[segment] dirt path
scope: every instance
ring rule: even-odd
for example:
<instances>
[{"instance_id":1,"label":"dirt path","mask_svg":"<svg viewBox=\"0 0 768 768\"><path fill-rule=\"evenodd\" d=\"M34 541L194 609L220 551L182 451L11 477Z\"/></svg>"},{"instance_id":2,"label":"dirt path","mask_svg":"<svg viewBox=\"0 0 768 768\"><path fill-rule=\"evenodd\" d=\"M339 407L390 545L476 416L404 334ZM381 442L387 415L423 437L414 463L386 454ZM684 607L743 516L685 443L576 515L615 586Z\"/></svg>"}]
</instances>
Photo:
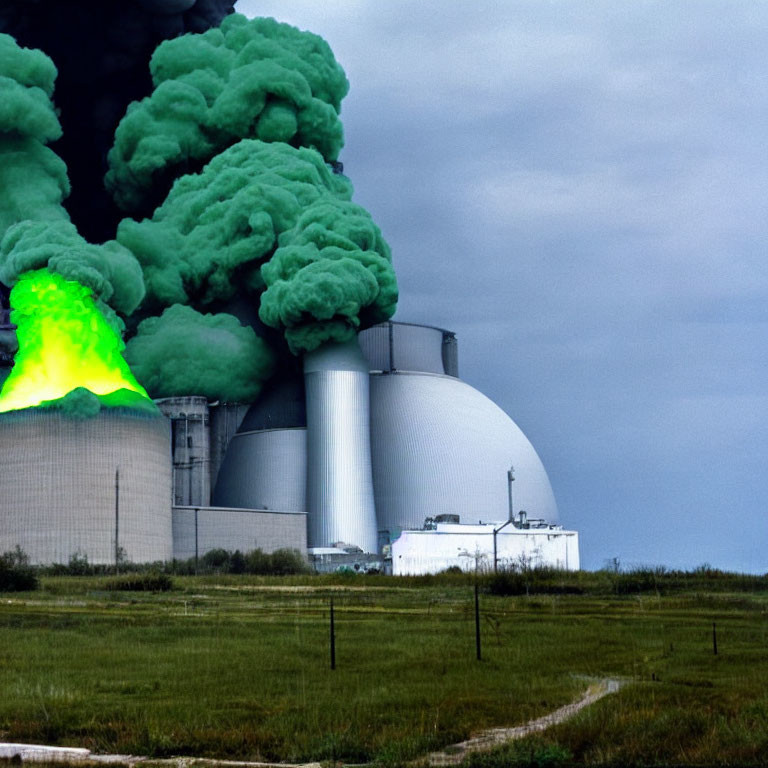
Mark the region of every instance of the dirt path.
<instances>
[{"instance_id":1,"label":"dirt path","mask_svg":"<svg viewBox=\"0 0 768 768\"><path fill-rule=\"evenodd\" d=\"M589 687L583 697L548 714L519 726L508 728L497 728L484 731L477 736L470 739L429 754L413 763L418 765L443 766L455 765L463 761L470 752L484 751L521 738L563 722L581 710L609 694L617 692L624 683L616 679L601 679Z\"/></svg>"},{"instance_id":2,"label":"dirt path","mask_svg":"<svg viewBox=\"0 0 768 768\"><path fill-rule=\"evenodd\" d=\"M101 765L126 765L139 767L143 764L173 768L322 768L318 762L299 765L232 761L191 758L156 759L123 755L96 755L85 749L53 747L37 745L0 743L0 758L59 764L66 763L97 767ZM583 697L544 716L517 727L489 729L466 741L451 745L413 761L413 765L447 766L459 764L471 752L488 750L538 731L542 731L571 717L576 713L607 695L618 691L623 683L616 679L602 679L590 685Z\"/></svg>"}]
</instances>

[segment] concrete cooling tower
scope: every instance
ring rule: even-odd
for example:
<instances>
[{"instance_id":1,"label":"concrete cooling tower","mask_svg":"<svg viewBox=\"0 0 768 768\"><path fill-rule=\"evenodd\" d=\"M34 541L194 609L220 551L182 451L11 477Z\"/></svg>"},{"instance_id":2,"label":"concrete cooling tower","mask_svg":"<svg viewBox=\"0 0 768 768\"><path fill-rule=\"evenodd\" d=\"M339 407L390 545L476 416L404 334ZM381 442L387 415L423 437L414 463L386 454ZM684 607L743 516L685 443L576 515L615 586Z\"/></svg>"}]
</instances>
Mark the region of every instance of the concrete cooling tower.
<instances>
[{"instance_id":1,"label":"concrete cooling tower","mask_svg":"<svg viewBox=\"0 0 768 768\"><path fill-rule=\"evenodd\" d=\"M163 417L120 409L104 409L95 417L79 420L51 410L29 409L0 413L0 445L6 446L0 455L0 542L3 552L19 545L34 563L66 563L76 554L95 564L114 564L117 558L137 562L169 560L172 556L171 521L171 467L168 423Z\"/></svg>"}]
</instances>

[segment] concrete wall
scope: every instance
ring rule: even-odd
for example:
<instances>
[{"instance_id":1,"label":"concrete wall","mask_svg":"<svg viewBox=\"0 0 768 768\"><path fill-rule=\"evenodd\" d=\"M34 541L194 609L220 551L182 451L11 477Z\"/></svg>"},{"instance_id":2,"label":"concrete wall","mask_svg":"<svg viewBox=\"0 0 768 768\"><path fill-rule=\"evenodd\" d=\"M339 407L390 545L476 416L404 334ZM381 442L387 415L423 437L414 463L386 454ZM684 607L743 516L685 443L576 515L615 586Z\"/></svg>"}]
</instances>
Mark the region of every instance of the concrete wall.
<instances>
[{"instance_id":1,"label":"concrete wall","mask_svg":"<svg viewBox=\"0 0 768 768\"><path fill-rule=\"evenodd\" d=\"M178 559L187 559L203 555L212 549L239 550L244 553L258 548L268 553L283 548L299 549L304 554L307 546L306 514L299 512L279 512L260 510L213 507L185 507L177 506L172 509L173 529L173 558ZM194 543L197 534L197 549Z\"/></svg>"},{"instance_id":2,"label":"concrete wall","mask_svg":"<svg viewBox=\"0 0 768 768\"><path fill-rule=\"evenodd\" d=\"M114 409L103 409L98 416L81 420L69 418L55 411L30 409L0 414L0 552L8 551L19 545L35 564L66 563L77 553L95 564L114 564L115 560L116 506L118 510L118 544L124 558L135 563L169 559L171 555L171 478L169 424L165 418ZM116 475L119 471L119 493L116 487Z\"/></svg>"},{"instance_id":3,"label":"concrete wall","mask_svg":"<svg viewBox=\"0 0 768 768\"><path fill-rule=\"evenodd\" d=\"M393 575L437 573L450 567L458 567L466 571L474 570L491 571L494 565L493 525L438 525L436 530L406 530L391 545ZM519 529L509 526L497 534L496 539L498 569L524 565L528 567L547 566L570 570L579 570L578 533L555 528Z\"/></svg>"}]
</instances>

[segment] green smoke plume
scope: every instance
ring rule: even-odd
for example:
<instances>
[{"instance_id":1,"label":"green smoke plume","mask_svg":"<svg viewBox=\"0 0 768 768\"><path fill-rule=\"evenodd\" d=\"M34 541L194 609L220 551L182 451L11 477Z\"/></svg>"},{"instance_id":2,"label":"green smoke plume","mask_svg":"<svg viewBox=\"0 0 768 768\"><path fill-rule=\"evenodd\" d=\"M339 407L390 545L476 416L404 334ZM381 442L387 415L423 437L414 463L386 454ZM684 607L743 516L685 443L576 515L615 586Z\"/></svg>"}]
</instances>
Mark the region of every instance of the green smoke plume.
<instances>
[{"instance_id":1,"label":"green smoke plume","mask_svg":"<svg viewBox=\"0 0 768 768\"><path fill-rule=\"evenodd\" d=\"M131 314L144 296L143 280L139 265L131 253L114 241L101 245L88 244L78 233L61 204L70 191L65 164L44 144L61 136L61 129L52 100L56 71L53 62L41 51L19 47L9 35L0 34L0 281L12 287L24 272L44 268L89 287L100 301L108 303L120 313Z\"/></svg>"},{"instance_id":2,"label":"green smoke plume","mask_svg":"<svg viewBox=\"0 0 768 768\"><path fill-rule=\"evenodd\" d=\"M69 194L66 167L45 144L61 134L51 98L56 71L48 58L0 37L0 75L8 81L0 99L0 281L12 286L30 272L44 268L88 289L115 332L124 327L116 312L142 321L125 353L139 380L156 396L192 394L243 402L254 399L273 366L273 355L255 332L229 315L204 315L195 310L221 310L229 301L249 302L265 324L283 331L290 350L296 355L329 341L345 341L362 328L392 316L398 297L389 249L368 212L352 202L351 182L331 169L344 141L338 113L349 83L322 39L269 19L248 20L234 14L217 29L168 41L159 46L150 64L155 90L149 97L130 106L116 133L106 185L119 206L145 216L168 194L149 217L121 221L114 241L93 245L81 237L61 204ZM68 397L68 408L94 410L93 399L81 392Z\"/></svg>"},{"instance_id":3,"label":"green smoke plume","mask_svg":"<svg viewBox=\"0 0 768 768\"><path fill-rule=\"evenodd\" d=\"M274 253L280 234L293 228L306 207L323 198L349 198L352 189L345 178L331 173L320 155L312 150L245 139L213 159L200 174L184 176L176 182L163 205L158 208L152 218L137 222L126 218L118 229L118 241L136 255L143 269L147 292L144 308L149 310L177 303L191 303L199 307L231 298L236 292L252 292L255 296L264 287L259 272L260 264Z\"/></svg>"},{"instance_id":4,"label":"green smoke plume","mask_svg":"<svg viewBox=\"0 0 768 768\"><path fill-rule=\"evenodd\" d=\"M280 248L261 270L267 289L261 297L260 318L269 326L284 329L287 342L292 352L311 351L327 341L345 341L353 337L358 330L389 318L395 311L398 293L389 247L367 211L349 201L330 198L317 201L304 211L294 227L280 236Z\"/></svg>"},{"instance_id":5,"label":"green smoke plume","mask_svg":"<svg viewBox=\"0 0 768 768\"><path fill-rule=\"evenodd\" d=\"M60 205L70 191L65 164L45 144L61 137L61 127L51 99L56 73L54 63L43 52L18 46L12 37L0 33L0 202L0 237L13 223L29 218L49 220L65 220L69 217Z\"/></svg>"},{"instance_id":6,"label":"green smoke plume","mask_svg":"<svg viewBox=\"0 0 768 768\"><path fill-rule=\"evenodd\" d=\"M139 385L121 356L123 342L98 309L88 288L43 269L25 273L13 288L11 295L11 319L18 329L19 349L15 357L15 364L0 393L0 412L50 404L83 387L96 395L113 395L127 389L131 399L147 399L145 390ZM76 397L66 405L70 411L84 399ZM92 404L86 403L86 408L91 410ZM131 401L121 400L121 405Z\"/></svg>"},{"instance_id":7,"label":"green smoke plume","mask_svg":"<svg viewBox=\"0 0 768 768\"><path fill-rule=\"evenodd\" d=\"M176 305L165 310L161 316L149 318L139 325L137 335L128 342L125 356L132 369L153 397L167 397L192 393L214 399L223 399L229 402L254 402L262 384L272 373L273 355L263 340L256 336L252 328L242 326L236 318L227 314L203 315L186 306Z\"/></svg>"},{"instance_id":8,"label":"green smoke plume","mask_svg":"<svg viewBox=\"0 0 768 768\"><path fill-rule=\"evenodd\" d=\"M101 245L88 244L78 233L61 204L70 191L65 165L45 144L61 136L59 121L52 100L56 70L51 60L40 51L23 48L7 35L0 35L0 282L14 287L11 293L12 319L16 324L19 346L13 370L2 384L0 410L54 405L65 397L64 409L88 415L103 405L151 405L120 355L122 323L114 310L128 314L138 306L145 292L140 267L131 253L114 241ZM96 394L92 398L68 393L85 388ZM97 396L108 396L109 402L99 400ZM123 397L120 392L133 392Z\"/></svg>"},{"instance_id":9,"label":"green smoke plume","mask_svg":"<svg viewBox=\"0 0 768 768\"><path fill-rule=\"evenodd\" d=\"M250 290L254 294L268 286L261 298L260 318L269 326L285 329L287 342L294 353L310 350L327 340L346 341L360 328L386 319L395 311L397 288L388 247L367 211L349 201L353 190L345 177L333 174L315 150L245 139L216 157L200 174L181 177L153 218L139 222L124 219L118 231L118 240L135 254L142 264L147 288L147 307L189 302L202 306L231 298L238 291Z\"/></svg>"},{"instance_id":10,"label":"green smoke plume","mask_svg":"<svg viewBox=\"0 0 768 768\"><path fill-rule=\"evenodd\" d=\"M105 183L120 207L129 211L138 210L155 182L206 161L239 139L250 138L316 148L328 161L336 160L343 143L343 130L338 116L342 99L348 91L348 81L324 39L270 19L260 18L249 20L238 14L227 17L219 28L196 35L186 35L159 45L149 64L156 89L150 97L131 105L116 132L115 143L109 154L110 169Z\"/></svg>"},{"instance_id":11,"label":"green smoke plume","mask_svg":"<svg viewBox=\"0 0 768 768\"><path fill-rule=\"evenodd\" d=\"M69 221L52 222L25 220L10 227L0 243L0 281L12 286L23 273L43 267L90 288L98 299L126 315L134 311L144 296L143 280L140 266L131 252L113 240L100 246L86 243Z\"/></svg>"}]
</instances>

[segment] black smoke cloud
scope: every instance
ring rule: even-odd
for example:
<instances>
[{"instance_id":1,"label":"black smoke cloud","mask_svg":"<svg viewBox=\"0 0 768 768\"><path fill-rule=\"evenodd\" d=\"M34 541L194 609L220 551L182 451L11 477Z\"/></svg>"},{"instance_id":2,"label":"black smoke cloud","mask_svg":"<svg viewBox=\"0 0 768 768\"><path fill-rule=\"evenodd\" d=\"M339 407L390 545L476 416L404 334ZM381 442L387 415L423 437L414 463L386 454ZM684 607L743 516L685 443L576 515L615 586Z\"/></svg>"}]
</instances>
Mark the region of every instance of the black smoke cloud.
<instances>
[{"instance_id":1,"label":"black smoke cloud","mask_svg":"<svg viewBox=\"0 0 768 768\"><path fill-rule=\"evenodd\" d=\"M104 194L103 179L107 169L107 154L113 142L115 130L129 103L147 96L153 88L148 66L149 59L160 42L188 32L202 32L217 25L233 10L234 0L0 0L0 31L12 35L22 46L44 50L53 60L59 73L56 83L56 105L59 110L63 136L50 147L66 162L73 191L64 204L80 233L90 242L101 242L113 236L121 215L108 196Z\"/></svg>"}]
</instances>

